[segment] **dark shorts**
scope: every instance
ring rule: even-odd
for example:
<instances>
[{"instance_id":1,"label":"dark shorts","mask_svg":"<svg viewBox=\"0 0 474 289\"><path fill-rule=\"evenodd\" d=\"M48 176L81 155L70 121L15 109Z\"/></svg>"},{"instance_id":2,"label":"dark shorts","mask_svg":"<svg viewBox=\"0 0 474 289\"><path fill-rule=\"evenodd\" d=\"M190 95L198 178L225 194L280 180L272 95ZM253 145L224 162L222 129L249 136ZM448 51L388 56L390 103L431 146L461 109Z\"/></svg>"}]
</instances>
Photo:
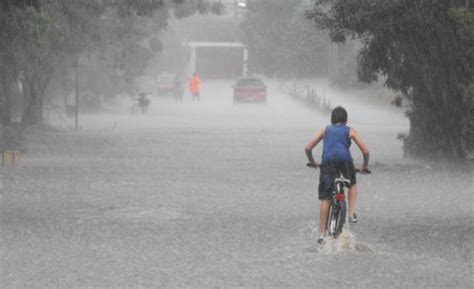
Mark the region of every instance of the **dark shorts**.
<instances>
[{"instance_id":1,"label":"dark shorts","mask_svg":"<svg viewBox=\"0 0 474 289\"><path fill-rule=\"evenodd\" d=\"M334 182L335 178L339 176L341 172L343 176L351 181L351 186L356 184L356 173L355 168L352 161L334 161L321 164L320 171L320 179L318 193L319 191L319 200L325 200L330 199L334 191Z\"/></svg>"}]
</instances>

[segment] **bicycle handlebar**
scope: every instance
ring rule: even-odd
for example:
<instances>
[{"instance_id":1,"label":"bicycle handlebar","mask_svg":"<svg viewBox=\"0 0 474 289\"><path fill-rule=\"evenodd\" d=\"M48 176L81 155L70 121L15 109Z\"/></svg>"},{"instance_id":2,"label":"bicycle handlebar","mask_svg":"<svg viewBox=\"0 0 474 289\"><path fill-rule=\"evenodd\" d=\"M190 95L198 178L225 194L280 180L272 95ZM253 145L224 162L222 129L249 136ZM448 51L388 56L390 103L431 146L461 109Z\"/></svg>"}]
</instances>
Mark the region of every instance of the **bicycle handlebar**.
<instances>
[{"instance_id":1,"label":"bicycle handlebar","mask_svg":"<svg viewBox=\"0 0 474 289\"><path fill-rule=\"evenodd\" d=\"M356 174L357 173L366 174L371 174L371 171L367 168L363 170L357 169L355 169ZM311 163L307 163L306 166L312 168L316 169L320 168L320 164Z\"/></svg>"},{"instance_id":2,"label":"bicycle handlebar","mask_svg":"<svg viewBox=\"0 0 474 289\"><path fill-rule=\"evenodd\" d=\"M311 163L307 163L306 166L311 168L315 168L316 169L320 167L320 165L319 164Z\"/></svg>"},{"instance_id":3,"label":"bicycle handlebar","mask_svg":"<svg viewBox=\"0 0 474 289\"><path fill-rule=\"evenodd\" d=\"M356 173L369 174L371 174L371 171L367 168L363 170L357 169L355 169Z\"/></svg>"}]
</instances>

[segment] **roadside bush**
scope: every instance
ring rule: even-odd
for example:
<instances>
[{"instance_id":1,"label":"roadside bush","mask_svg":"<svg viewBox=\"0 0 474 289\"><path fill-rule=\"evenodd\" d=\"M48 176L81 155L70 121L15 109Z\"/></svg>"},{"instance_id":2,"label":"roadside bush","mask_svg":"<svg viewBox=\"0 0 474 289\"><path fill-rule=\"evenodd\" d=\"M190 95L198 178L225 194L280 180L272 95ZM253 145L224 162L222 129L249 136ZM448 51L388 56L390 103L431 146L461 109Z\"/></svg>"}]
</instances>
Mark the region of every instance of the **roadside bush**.
<instances>
[{"instance_id":1,"label":"roadside bush","mask_svg":"<svg viewBox=\"0 0 474 289\"><path fill-rule=\"evenodd\" d=\"M290 88L289 93L292 98L302 102L306 105L310 107L318 110L325 113L329 113L332 109L330 100L322 95L318 94L316 89L309 86L300 87L294 82Z\"/></svg>"}]
</instances>

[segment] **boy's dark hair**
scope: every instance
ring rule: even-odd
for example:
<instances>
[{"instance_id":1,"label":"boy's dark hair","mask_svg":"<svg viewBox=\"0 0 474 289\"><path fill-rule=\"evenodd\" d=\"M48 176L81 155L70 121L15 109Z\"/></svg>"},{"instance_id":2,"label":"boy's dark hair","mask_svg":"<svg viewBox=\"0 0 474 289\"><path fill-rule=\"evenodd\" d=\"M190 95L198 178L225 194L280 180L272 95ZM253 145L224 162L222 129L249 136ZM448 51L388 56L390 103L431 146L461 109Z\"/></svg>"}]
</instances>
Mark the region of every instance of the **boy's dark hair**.
<instances>
[{"instance_id":1,"label":"boy's dark hair","mask_svg":"<svg viewBox=\"0 0 474 289\"><path fill-rule=\"evenodd\" d=\"M347 112L343 107L339 106L332 110L331 117L331 122L332 124L341 123L347 123L347 120L348 116Z\"/></svg>"}]
</instances>

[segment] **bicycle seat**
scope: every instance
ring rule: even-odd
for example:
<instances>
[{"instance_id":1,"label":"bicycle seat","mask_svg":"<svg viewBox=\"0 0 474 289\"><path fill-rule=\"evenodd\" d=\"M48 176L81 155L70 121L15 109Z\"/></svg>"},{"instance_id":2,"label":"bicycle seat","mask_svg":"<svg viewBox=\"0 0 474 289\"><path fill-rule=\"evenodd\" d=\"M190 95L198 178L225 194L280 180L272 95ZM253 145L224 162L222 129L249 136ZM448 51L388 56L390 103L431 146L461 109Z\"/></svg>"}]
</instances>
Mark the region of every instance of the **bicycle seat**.
<instances>
[{"instance_id":1,"label":"bicycle seat","mask_svg":"<svg viewBox=\"0 0 474 289\"><path fill-rule=\"evenodd\" d=\"M337 177L339 178L335 178L334 182L337 183L342 183L348 185L352 184L351 183L351 181L350 180L343 177Z\"/></svg>"}]
</instances>

